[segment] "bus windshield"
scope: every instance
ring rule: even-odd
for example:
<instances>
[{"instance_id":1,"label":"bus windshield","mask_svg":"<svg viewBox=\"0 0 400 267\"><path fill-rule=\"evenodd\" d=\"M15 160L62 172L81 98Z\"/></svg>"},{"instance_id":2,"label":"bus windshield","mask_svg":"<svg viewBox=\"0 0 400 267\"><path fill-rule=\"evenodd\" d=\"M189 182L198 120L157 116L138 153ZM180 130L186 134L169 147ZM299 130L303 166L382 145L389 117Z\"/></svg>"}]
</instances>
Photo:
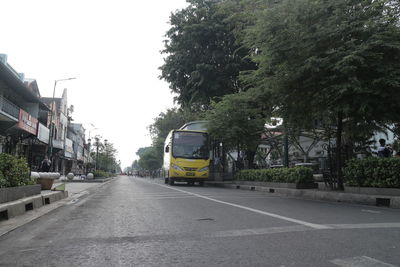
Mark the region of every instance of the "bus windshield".
<instances>
[{"instance_id":1,"label":"bus windshield","mask_svg":"<svg viewBox=\"0 0 400 267\"><path fill-rule=\"evenodd\" d=\"M209 159L208 141L208 137L207 133L191 132L186 132L180 131L174 133L173 138L173 142L172 153L173 157L177 158L198 159Z\"/></svg>"}]
</instances>

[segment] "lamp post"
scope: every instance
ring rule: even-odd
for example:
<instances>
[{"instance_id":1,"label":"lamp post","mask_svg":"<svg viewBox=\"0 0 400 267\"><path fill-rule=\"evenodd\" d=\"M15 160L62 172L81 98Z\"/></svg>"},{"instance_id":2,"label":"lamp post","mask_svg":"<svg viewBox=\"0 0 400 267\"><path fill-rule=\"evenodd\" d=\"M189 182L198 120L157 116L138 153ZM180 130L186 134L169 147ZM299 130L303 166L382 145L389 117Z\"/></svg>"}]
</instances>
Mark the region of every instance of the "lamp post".
<instances>
[{"instance_id":1,"label":"lamp post","mask_svg":"<svg viewBox=\"0 0 400 267\"><path fill-rule=\"evenodd\" d=\"M109 158L108 160L108 152L107 145L108 141L106 138L104 141L104 142L105 158L104 156L105 160L105 164L106 172L108 172L108 164L109 166L108 162Z\"/></svg>"},{"instance_id":2,"label":"lamp post","mask_svg":"<svg viewBox=\"0 0 400 267\"><path fill-rule=\"evenodd\" d=\"M95 171L98 170L98 153L100 142L100 137L96 135L95 137L96 151L95 167Z\"/></svg>"},{"instance_id":3,"label":"lamp post","mask_svg":"<svg viewBox=\"0 0 400 267\"><path fill-rule=\"evenodd\" d=\"M52 101L51 110L49 136L49 142L48 157L51 161L53 149L53 137L54 127L52 123L53 119L53 113L55 106L54 107L55 93L56 87L58 82L63 81L72 80L77 78L65 78L67 79L63 79L55 80L53 91Z\"/></svg>"}]
</instances>

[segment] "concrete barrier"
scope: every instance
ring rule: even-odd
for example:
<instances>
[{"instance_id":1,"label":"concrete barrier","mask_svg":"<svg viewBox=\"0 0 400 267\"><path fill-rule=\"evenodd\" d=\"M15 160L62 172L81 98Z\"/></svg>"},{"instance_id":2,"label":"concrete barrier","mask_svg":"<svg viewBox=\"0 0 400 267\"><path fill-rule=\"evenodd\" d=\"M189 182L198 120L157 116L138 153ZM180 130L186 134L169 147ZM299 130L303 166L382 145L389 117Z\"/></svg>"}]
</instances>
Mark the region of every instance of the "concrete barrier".
<instances>
[{"instance_id":1,"label":"concrete barrier","mask_svg":"<svg viewBox=\"0 0 400 267\"><path fill-rule=\"evenodd\" d=\"M32 210L37 209L45 205L50 204L65 198L69 196L67 191L57 191L53 192L49 191L50 192L42 192L42 194L24 198L19 200L14 201L2 204L0 204L0 215L1 220L7 219L21 215L28 211Z\"/></svg>"},{"instance_id":2,"label":"concrete barrier","mask_svg":"<svg viewBox=\"0 0 400 267\"><path fill-rule=\"evenodd\" d=\"M41 186L39 185L26 185L28 186L23 186L4 188L0 188L0 204L8 202L17 200L22 198L40 194L41 190Z\"/></svg>"},{"instance_id":3,"label":"concrete barrier","mask_svg":"<svg viewBox=\"0 0 400 267\"><path fill-rule=\"evenodd\" d=\"M60 200L68 197L68 192L66 191L56 191L52 192L48 192L42 193L43 205L45 205L53 203Z\"/></svg>"},{"instance_id":4,"label":"concrete barrier","mask_svg":"<svg viewBox=\"0 0 400 267\"><path fill-rule=\"evenodd\" d=\"M27 211L39 208L43 206L43 202L41 194L36 196L33 196L10 202L3 204L0 205L0 212L4 212L2 213L7 215L7 219L10 218L20 215L24 214Z\"/></svg>"},{"instance_id":5,"label":"concrete barrier","mask_svg":"<svg viewBox=\"0 0 400 267\"><path fill-rule=\"evenodd\" d=\"M336 202L342 202L359 204L379 206L385 206L393 208L400 208L400 196L371 194L367 194L339 192L322 190L310 189L303 189L279 188L260 186L254 186L232 183L226 183L210 182L205 184L212 186L236 189L256 191L266 192L275 194L279 196L284 196L289 197L306 199L313 200L318 200ZM372 190L371 190L371 192L377 192Z\"/></svg>"}]
</instances>

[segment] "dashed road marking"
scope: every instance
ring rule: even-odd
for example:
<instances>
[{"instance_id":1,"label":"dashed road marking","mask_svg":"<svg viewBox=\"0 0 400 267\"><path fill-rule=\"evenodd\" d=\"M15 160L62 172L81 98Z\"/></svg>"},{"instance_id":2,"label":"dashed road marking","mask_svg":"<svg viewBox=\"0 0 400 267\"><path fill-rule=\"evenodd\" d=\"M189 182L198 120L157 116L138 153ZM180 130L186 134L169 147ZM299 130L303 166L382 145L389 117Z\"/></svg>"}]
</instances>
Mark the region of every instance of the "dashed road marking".
<instances>
[{"instance_id":1,"label":"dashed road marking","mask_svg":"<svg viewBox=\"0 0 400 267\"><path fill-rule=\"evenodd\" d=\"M364 209L360 210L363 212L364 212L376 214L381 214L381 211L374 210Z\"/></svg>"},{"instance_id":2,"label":"dashed road marking","mask_svg":"<svg viewBox=\"0 0 400 267\"><path fill-rule=\"evenodd\" d=\"M331 260L330 262L336 265L343 267L396 267L396 265L389 264L367 256L357 256L359 257L355 257L343 259L339 259Z\"/></svg>"},{"instance_id":3,"label":"dashed road marking","mask_svg":"<svg viewBox=\"0 0 400 267\"><path fill-rule=\"evenodd\" d=\"M241 237L246 236L263 235L279 233L298 232L314 230L309 227L301 225L293 225L295 226L276 227L248 229L230 230L224 231L220 231L210 234L209 237Z\"/></svg>"},{"instance_id":4,"label":"dashed road marking","mask_svg":"<svg viewBox=\"0 0 400 267\"><path fill-rule=\"evenodd\" d=\"M327 226L331 227L333 229L360 229L379 228L400 228L400 223L396 222L392 223L374 223L354 224L328 224Z\"/></svg>"}]
</instances>

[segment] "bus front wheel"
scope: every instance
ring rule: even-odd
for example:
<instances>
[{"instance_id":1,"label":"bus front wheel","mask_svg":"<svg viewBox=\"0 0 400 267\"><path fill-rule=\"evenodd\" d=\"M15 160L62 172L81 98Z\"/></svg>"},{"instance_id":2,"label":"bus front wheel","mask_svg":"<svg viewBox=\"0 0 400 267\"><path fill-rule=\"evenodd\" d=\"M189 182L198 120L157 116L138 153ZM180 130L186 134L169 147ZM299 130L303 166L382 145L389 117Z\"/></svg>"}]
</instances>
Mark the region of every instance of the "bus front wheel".
<instances>
[{"instance_id":1,"label":"bus front wheel","mask_svg":"<svg viewBox=\"0 0 400 267\"><path fill-rule=\"evenodd\" d=\"M174 184L174 179L173 178L169 178L169 185L173 186Z\"/></svg>"},{"instance_id":2,"label":"bus front wheel","mask_svg":"<svg viewBox=\"0 0 400 267\"><path fill-rule=\"evenodd\" d=\"M165 179L165 184L168 184L170 182L168 180L170 179L166 178Z\"/></svg>"}]
</instances>

